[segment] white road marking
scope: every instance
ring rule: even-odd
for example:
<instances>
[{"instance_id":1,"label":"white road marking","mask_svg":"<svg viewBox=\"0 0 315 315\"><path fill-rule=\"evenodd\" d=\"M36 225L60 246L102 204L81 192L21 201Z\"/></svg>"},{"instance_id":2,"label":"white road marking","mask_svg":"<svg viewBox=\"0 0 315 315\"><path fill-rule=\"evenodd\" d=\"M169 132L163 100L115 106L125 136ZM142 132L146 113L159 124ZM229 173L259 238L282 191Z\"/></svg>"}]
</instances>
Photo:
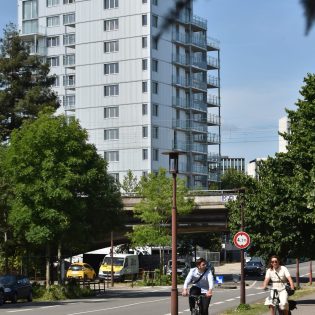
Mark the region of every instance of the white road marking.
<instances>
[{"instance_id":1,"label":"white road marking","mask_svg":"<svg viewBox=\"0 0 315 315\"><path fill-rule=\"evenodd\" d=\"M169 300L169 298L165 298L161 299L142 302L135 303L123 305L122 306L118 306L114 307L101 309L88 311L72 313L65 314L68 315L76 315L83 314L94 313L98 312L107 311L111 310L124 308L132 306L144 304L153 303L166 300Z\"/></svg>"},{"instance_id":2,"label":"white road marking","mask_svg":"<svg viewBox=\"0 0 315 315\"><path fill-rule=\"evenodd\" d=\"M23 309L19 310L15 310L7 311L9 313L23 312L35 310L33 309Z\"/></svg>"},{"instance_id":3,"label":"white road marking","mask_svg":"<svg viewBox=\"0 0 315 315\"><path fill-rule=\"evenodd\" d=\"M225 300L226 302L235 301L237 299L233 298L232 298Z\"/></svg>"}]
</instances>

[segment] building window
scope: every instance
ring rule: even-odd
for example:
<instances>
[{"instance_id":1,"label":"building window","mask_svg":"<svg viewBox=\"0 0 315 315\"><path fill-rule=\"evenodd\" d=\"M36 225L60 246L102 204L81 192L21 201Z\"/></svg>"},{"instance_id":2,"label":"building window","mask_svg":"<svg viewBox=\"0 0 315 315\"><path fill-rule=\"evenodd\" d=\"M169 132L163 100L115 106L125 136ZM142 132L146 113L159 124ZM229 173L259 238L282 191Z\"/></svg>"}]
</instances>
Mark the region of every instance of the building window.
<instances>
[{"instance_id":1,"label":"building window","mask_svg":"<svg viewBox=\"0 0 315 315\"><path fill-rule=\"evenodd\" d=\"M152 138L157 139L159 138L159 127L155 126L153 126L152 129Z\"/></svg>"},{"instance_id":2,"label":"building window","mask_svg":"<svg viewBox=\"0 0 315 315\"><path fill-rule=\"evenodd\" d=\"M147 70L147 59L142 59L142 70Z\"/></svg>"},{"instance_id":3,"label":"building window","mask_svg":"<svg viewBox=\"0 0 315 315\"><path fill-rule=\"evenodd\" d=\"M63 58L63 65L67 66L74 65L75 65L75 54L67 54L69 55L64 55Z\"/></svg>"},{"instance_id":4,"label":"building window","mask_svg":"<svg viewBox=\"0 0 315 315\"><path fill-rule=\"evenodd\" d=\"M152 48L156 50L158 49L158 39L154 38L152 38Z\"/></svg>"},{"instance_id":5,"label":"building window","mask_svg":"<svg viewBox=\"0 0 315 315\"><path fill-rule=\"evenodd\" d=\"M142 136L143 138L147 138L148 136L148 127L147 126L143 126L142 129Z\"/></svg>"},{"instance_id":6,"label":"building window","mask_svg":"<svg viewBox=\"0 0 315 315\"><path fill-rule=\"evenodd\" d=\"M104 118L115 118L119 117L119 108L118 106L114 106L112 107L108 107L104 108Z\"/></svg>"},{"instance_id":7,"label":"building window","mask_svg":"<svg viewBox=\"0 0 315 315\"><path fill-rule=\"evenodd\" d=\"M64 25L69 24L75 23L75 13L71 13L67 14L64 14L63 17L63 23Z\"/></svg>"},{"instance_id":8,"label":"building window","mask_svg":"<svg viewBox=\"0 0 315 315\"><path fill-rule=\"evenodd\" d=\"M106 63L108 64L104 64L104 73L105 75L114 74L118 74L119 72L119 63Z\"/></svg>"},{"instance_id":9,"label":"building window","mask_svg":"<svg viewBox=\"0 0 315 315\"><path fill-rule=\"evenodd\" d=\"M154 59L152 61L152 71L157 72L158 72L158 60Z\"/></svg>"},{"instance_id":10,"label":"building window","mask_svg":"<svg viewBox=\"0 0 315 315\"><path fill-rule=\"evenodd\" d=\"M75 3L75 0L63 0L63 3L66 4L70 4Z\"/></svg>"},{"instance_id":11,"label":"building window","mask_svg":"<svg viewBox=\"0 0 315 315\"><path fill-rule=\"evenodd\" d=\"M104 152L104 157L106 161L111 162L118 162L119 160L119 151L108 151Z\"/></svg>"},{"instance_id":12,"label":"building window","mask_svg":"<svg viewBox=\"0 0 315 315\"><path fill-rule=\"evenodd\" d=\"M142 93L147 93L148 91L148 85L147 81L142 81Z\"/></svg>"},{"instance_id":13,"label":"building window","mask_svg":"<svg viewBox=\"0 0 315 315\"><path fill-rule=\"evenodd\" d=\"M67 34L63 35L63 45L74 45L75 43L75 34Z\"/></svg>"},{"instance_id":14,"label":"building window","mask_svg":"<svg viewBox=\"0 0 315 315\"><path fill-rule=\"evenodd\" d=\"M104 9L109 9L118 8L119 4L119 1L117 0L104 0Z\"/></svg>"},{"instance_id":15,"label":"building window","mask_svg":"<svg viewBox=\"0 0 315 315\"><path fill-rule=\"evenodd\" d=\"M60 84L59 76L55 75L54 77L54 81L52 85L54 87L58 87Z\"/></svg>"},{"instance_id":16,"label":"building window","mask_svg":"<svg viewBox=\"0 0 315 315\"><path fill-rule=\"evenodd\" d=\"M147 16L148 15L144 14L142 16L142 26L147 26Z\"/></svg>"},{"instance_id":17,"label":"building window","mask_svg":"<svg viewBox=\"0 0 315 315\"><path fill-rule=\"evenodd\" d=\"M63 97L63 103L64 107L74 107L75 105L75 95L67 95Z\"/></svg>"},{"instance_id":18,"label":"building window","mask_svg":"<svg viewBox=\"0 0 315 315\"><path fill-rule=\"evenodd\" d=\"M37 1L35 0L30 0L28 1L24 1L23 4L23 20L33 19L38 17L37 10Z\"/></svg>"},{"instance_id":19,"label":"building window","mask_svg":"<svg viewBox=\"0 0 315 315\"><path fill-rule=\"evenodd\" d=\"M119 94L119 85L117 84L115 85L108 85L104 86L104 96L118 96Z\"/></svg>"},{"instance_id":20,"label":"building window","mask_svg":"<svg viewBox=\"0 0 315 315\"><path fill-rule=\"evenodd\" d=\"M142 37L142 48L147 48L147 37Z\"/></svg>"},{"instance_id":21,"label":"building window","mask_svg":"<svg viewBox=\"0 0 315 315\"><path fill-rule=\"evenodd\" d=\"M107 53L114 52L118 52L119 50L119 42L117 41L107 41L109 42L104 42L104 52Z\"/></svg>"},{"instance_id":22,"label":"building window","mask_svg":"<svg viewBox=\"0 0 315 315\"><path fill-rule=\"evenodd\" d=\"M47 0L47 5L46 3L47 7L51 7L59 5L59 0Z\"/></svg>"},{"instance_id":23,"label":"building window","mask_svg":"<svg viewBox=\"0 0 315 315\"><path fill-rule=\"evenodd\" d=\"M157 149L153 149L152 152L152 157L153 161L158 161L159 159L159 150Z\"/></svg>"},{"instance_id":24,"label":"building window","mask_svg":"<svg viewBox=\"0 0 315 315\"><path fill-rule=\"evenodd\" d=\"M147 0L142 0L143 5L144 4L147 3Z\"/></svg>"},{"instance_id":25,"label":"building window","mask_svg":"<svg viewBox=\"0 0 315 315\"><path fill-rule=\"evenodd\" d=\"M67 76L63 76L63 85L66 86L74 86L75 84L75 75L65 75Z\"/></svg>"},{"instance_id":26,"label":"building window","mask_svg":"<svg viewBox=\"0 0 315 315\"><path fill-rule=\"evenodd\" d=\"M152 17L152 26L155 28L159 27L158 26L158 16L154 15Z\"/></svg>"},{"instance_id":27,"label":"building window","mask_svg":"<svg viewBox=\"0 0 315 315\"><path fill-rule=\"evenodd\" d=\"M47 17L47 27L52 27L61 25L60 24L60 17L58 16L50 16L52 17Z\"/></svg>"},{"instance_id":28,"label":"building window","mask_svg":"<svg viewBox=\"0 0 315 315\"><path fill-rule=\"evenodd\" d=\"M118 140L119 138L119 129L108 129L104 130L104 140Z\"/></svg>"},{"instance_id":29,"label":"building window","mask_svg":"<svg viewBox=\"0 0 315 315\"><path fill-rule=\"evenodd\" d=\"M104 31L109 31L118 30L119 26L119 22L118 19L111 19L109 20L105 20L104 23Z\"/></svg>"},{"instance_id":30,"label":"building window","mask_svg":"<svg viewBox=\"0 0 315 315\"><path fill-rule=\"evenodd\" d=\"M55 36L53 37L48 37L47 40L47 47L54 47L59 46L59 36Z\"/></svg>"},{"instance_id":31,"label":"building window","mask_svg":"<svg viewBox=\"0 0 315 315\"><path fill-rule=\"evenodd\" d=\"M53 57L49 57L46 59L46 63L51 67L54 67L59 66L59 57L57 56Z\"/></svg>"},{"instance_id":32,"label":"building window","mask_svg":"<svg viewBox=\"0 0 315 315\"><path fill-rule=\"evenodd\" d=\"M142 115L147 115L148 114L147 105L148 104L144 103L142 105Z\"/></svg>"},{"instance_id":33,"label":"building window","mask_svg":"<svg viewBox=\"0 0 315 315\"><path fill-rule=\"evenodd\" d=\"M157 104L153 104L152 107L152 112L153 116L156 116L156 118L159 114L159 105Z\"/></svg>"},{"instance_id":34,"label":"building window","mask_svg":"<svg viewBox=\"0 0 315 315\"><path fill-rule=\"evenodd\" d=\"M117 183L119 183L119 173L109 173L110 176L113 177L114 181Z\"/></svg>"},{"instance_id":35,"label":"building window","mask_svg":"<svg viewBox=\"0 0 315 315\"><path fill-rule=\"evenodd\" d=\"M142 158L143 160L147 160L148 158L148 149L142 149Z\"/></svg>"},{"instance_id":36,"label":"building window","mask_svg":"<svg viewBox=\"0 0 315 315\"><path fill-rule=\"evenodd\" d=\"M152 0L152 4L156 6L158 6L158 0Z\"/></svg>"},{"instance_id":37,"label":"building window","mask_svg":"<svg viewBox=\"0 0 315 315\"><path fill-rule=\"evenodd\" d=\"M158 94L158 82L153 81L152 84L152 93L154 94Z\"/></svg>"}]
</instances>

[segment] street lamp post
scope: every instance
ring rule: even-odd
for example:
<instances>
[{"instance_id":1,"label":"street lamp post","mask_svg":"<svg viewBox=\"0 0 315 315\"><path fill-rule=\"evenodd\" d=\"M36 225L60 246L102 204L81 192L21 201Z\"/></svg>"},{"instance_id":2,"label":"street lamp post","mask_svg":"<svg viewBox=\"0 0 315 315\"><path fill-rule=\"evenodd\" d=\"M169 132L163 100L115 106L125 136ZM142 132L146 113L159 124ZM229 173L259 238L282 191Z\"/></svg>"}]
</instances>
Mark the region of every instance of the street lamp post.
<instances>
[{"instance_id":1,"label":"street lamp post","mask_svg":"<svg viewBox=\"0 0 315 315\"><path fill-rule=\"evenodd\" d=\"M172 152L166 152L162 153L169 156L169 171L172 175L173 179L173 192L172 215L172 278L171 299L171 315L178 315L178 300L177 277L177 218L176 195L176 179L178 171L178 160L179 152L170 151Z\"/></svg>"}]
</instances>

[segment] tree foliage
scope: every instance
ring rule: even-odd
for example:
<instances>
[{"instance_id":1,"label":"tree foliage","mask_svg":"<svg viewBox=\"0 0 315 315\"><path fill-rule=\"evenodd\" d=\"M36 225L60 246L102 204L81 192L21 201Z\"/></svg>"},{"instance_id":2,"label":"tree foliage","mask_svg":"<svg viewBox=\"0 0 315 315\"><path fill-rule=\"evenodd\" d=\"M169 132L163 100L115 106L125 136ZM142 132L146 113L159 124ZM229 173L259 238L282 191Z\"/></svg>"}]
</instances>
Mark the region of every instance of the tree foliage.
<instances>
[{"instance_id":1,"label":"tree foliage","mask_svg":"<svg viewBox=\"0 0 315 315\"><path fill-rule=\"evenodd\" d=\"M172 178L166 176L166 172L165 169L160 169L158 174L149 173L148 177L142 177L139 184L138 191L139 195L144 198L135 207L135 216L139 218L143 224L135 227L133 231L130 235L133 246L148 246L159 245L164 246L170 244L170 235L171 215L173 195L173 182ZM194 205L193 199L187 198L188 191L183 180L177 178L177 211L179 215L189 213L192 209Z\"/></svg>"},{"instance_id":2,"label":"tree foliage","mask_svg":"<svg viewBox=\"0 0 315 315\"><path fill-rule=\"evenodd\" d=\"M4 31L4 36L0 42L0 137L1 141L6 141L10 136L12 130L19 128L24 120L36 117L41 110L45 107L50 107L57 109L59 106L57 95L51 90L51 86L56 78L48 75L49 71L49 66L41 62L39 58L30 54L26 45L19 36L14 24L9 24Z\"/></svg>"},{"instance_id":3,"label":"tree foliage","mask_svg":"<svg viewBox=\"0 0 315 315\"><path fill-rule=\"evenodd\" d=\"M303 98L297 101L297 111L287 111L290 123L290 133L283 135L288 141L288 152L276 154L276 158L269 158L260 165L259 174L259 181L254 189L247 190L244 198L245 230L252 236L252 244L251 251L258 255L265 257L275 253L283 257L299 257L303 256L314 257L315 237L314 202L314 193L315 141L315 76L309 74L305 79L305 83L300 92ZM229 203L230 212L231 228L234 233L240 226L240 201Z\"/></svg>"},{"instance_id":4,"label":"tree foliage","mask_svg":"<svg viewBox=\"0 0 315 315\"><path fill-rule=\"evenodd\" d=\"M256 180L250 176L247 175L242 172L239 171L231 168L232 169L227 169L224 173L221 178L221 188L224 189L237 189L245 187L253 187L255 184Z\"/></svg>"},{"instance_id":5,"label":"tree foliage","mask_svg":"<svg viewBox=\"0 0 315 315\"><path fill-rule=\"evenodd\" d=\"M120 216L118 212L121 208L120 194L112 177L107 174L105 161L98 155L94 146L87 143L87 132L81 129L77 121L73 120L68 123L66 117L62 116L54 117L49 114L42 114L36 121L24 123L19 131L14 131L6 155L6 169L13 183L15 197L12 202L12 209L9 215L9 220L14 229L15 235L28 243L40 246L44 244L53 244L62 240L69 247L82 244L86 245L105 234L108 228L113 226Z\"/></svg>"},{"instance_id":6,"label":"tree foliage","mask_svg":"<svg viewBox=\"0 0 315 315\"><path fill-rule=\"evenodd\" d=\"M129 169L126 175L123 180L122 184L121 185L121 189L126 193L134 193L137 191L138 185L138 180L137 178L130 169Z\"/></svg>"}]
</instances>

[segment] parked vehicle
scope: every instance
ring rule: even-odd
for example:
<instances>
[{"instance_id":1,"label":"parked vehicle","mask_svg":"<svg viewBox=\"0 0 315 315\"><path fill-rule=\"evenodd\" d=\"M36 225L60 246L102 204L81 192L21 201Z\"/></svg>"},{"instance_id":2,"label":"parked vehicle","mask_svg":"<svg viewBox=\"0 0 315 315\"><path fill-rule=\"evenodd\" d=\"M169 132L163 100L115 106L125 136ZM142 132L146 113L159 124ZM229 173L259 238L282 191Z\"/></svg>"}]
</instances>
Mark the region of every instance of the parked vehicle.
<instances>
[{"instance_id":1,"label":"parked vehicle","mask_svg":"<svg viewBox=\"0 0 315 315\"><path fill-rule=\"evenodd\" d=\"M15 303L20 299L26 299L30 302L31 302L33 298L32 293L32 287L29 280L26 276L20 275L3 275L5 276L0 276L0 285L3 290L3 301L12 301L10 302Z\"/></svg>"},{"instance_id":2,"label":"parked vehicle","mask_svg":"<svg viewBox=\"0 0 315 315\"><path fill-rule=\"evenodd\" d=\"M176 263L177 271L177 275L183 277L187 276L188 273L187 272L186 274L187 268L189 269L189 264L184 260L186 259L179 259L181 258L177 259L177 265ZM167 275L171 275L172 273L172 260L169 260L167 265L166 268L166 273ZM190 271L188 269L188 272Z\"/></svg>"},{"instance_id":3,"label":"parked vehicle","mask_svg":"<svg viewBox=\"0 0 315 315\"><path fill-rule=\"evenodd\" d=\"M79 263L75 263L71 264L67 271L66 276L67 279L72 279L93 280L96 278L96 274L94 270L89 264L85 263L77 262Z\"/></svg>"},{"instance_id":4,"label":"parked vehicle","mask_svg":"<svg viewBox=\"0 0 315 315\"><path fill-rule=\"evenodd\" d=\"M114 280L118 280L123 281L126 279L136 279L139 272L139 262L138 255L130 254L113 254L113 264ZM111 255L106 255L103 260L100 266L98 275L101 280L107 280L111 279L111 266L112 262Z\"/></svg>"},{"instance_id":5,"label":"parked vehicle","mask_svg":"<svg viewBox=\"0 0 315 315\"><path fill-rule=\"evenodd\" d=\"M253 275L262 276L265 274L266 270L266 269L264 265L261 261L250 261L246 263L244 267L244 274L247 275Z\"/></svg>"}]
</instances>

